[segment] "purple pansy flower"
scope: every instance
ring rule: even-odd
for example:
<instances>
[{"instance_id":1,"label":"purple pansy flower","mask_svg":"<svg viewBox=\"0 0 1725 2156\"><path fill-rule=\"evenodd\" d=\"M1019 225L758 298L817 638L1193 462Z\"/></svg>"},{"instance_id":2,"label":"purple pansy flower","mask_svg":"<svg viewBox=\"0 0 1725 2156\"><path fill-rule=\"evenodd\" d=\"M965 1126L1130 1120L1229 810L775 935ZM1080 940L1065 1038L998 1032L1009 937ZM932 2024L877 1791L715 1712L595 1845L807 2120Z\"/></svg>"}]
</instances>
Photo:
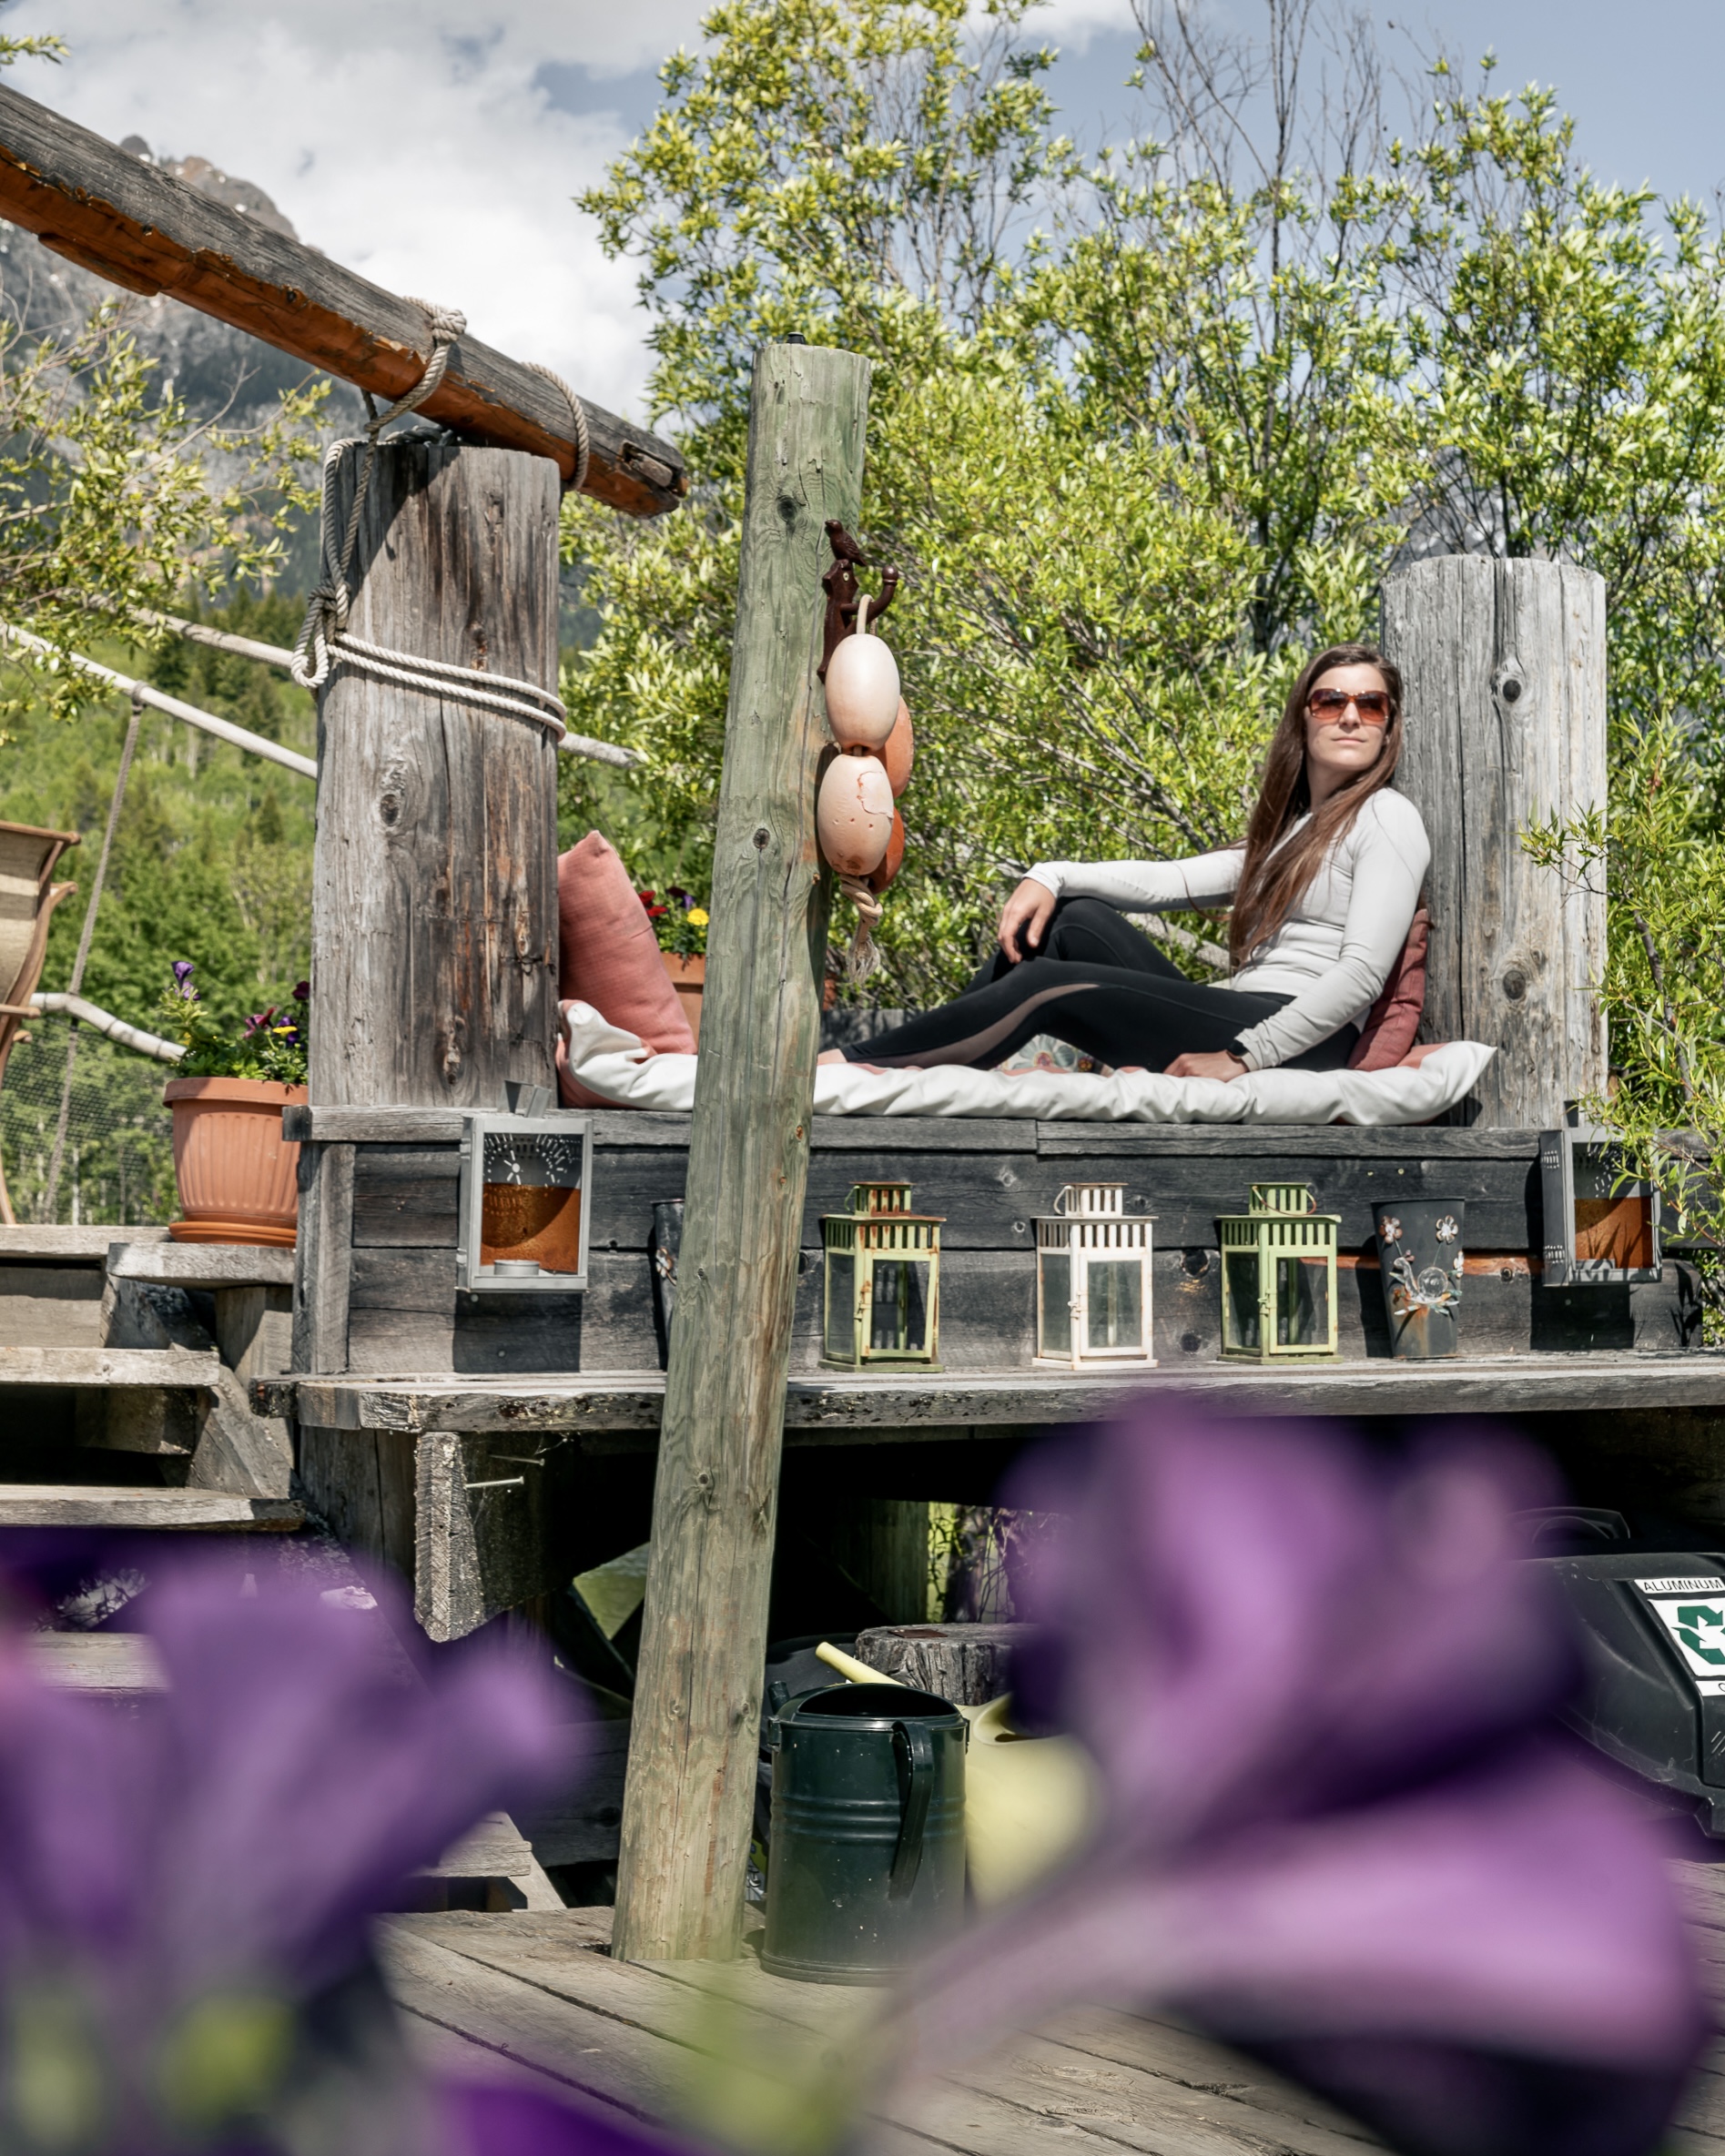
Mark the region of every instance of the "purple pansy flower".
<instances>
[{"instance_id":1,"label":"purple pansy flower","mask_svg":"<svg viewBox=\"0 0 1725 2156\"><path fill-rule=\"evenodd\" d=\"M196 999L198 994L192 978L195 969L193 961L174 961L172 967L176 992L184 999Z\"/></svg>"},{"instance_id":2,"label":"purple pansy flower","mask_svg":"<svg viewBox=\"0 0 1725 2156\"><path fill-rule=\"evenodd\" d=\"M1394 1463L1337 1431L1302 1422L1215 1423L1161 1406L1047 1460L1011 1497L1017 1506L1069 1515L1065 1533L1035 1545L1027 1602L1045 1628L1021 1673L1020 1696L1056 1714L1094 1753L1107 1789L1106 1815L1087 1854L1022 1904L992 1918L921 1970L895 2018L907 2059L937 2070L959 2049L1077 1999L1114 1998L1176 2012L1306 2080L1416 2156L1623 2156L1655 2145L1705 2033L1693 1959L1657 1843L1629 1802L1547 1734L1577 1671L1573 1639L1541 1573L1511 1560L1510 1513L1552 1495L1545 1473L1514 1441L1467 1433L1424 1442Z\"/></svg>"},{"instance_id":3,"label":"purple pansy flower","mask_svg":"<svg viewBox=\"0 0 1725 2156\"><path fill-rule=\"evenodd\" d=\"M164 2156L185 2149L242 2156L290 2149L302 2156L607 2156L661 2145L504 2090L439 2087L410 2060L370 1957L367 1918L487 1810L542 1797L570 1774L577 1740L547 1671L492 1644L430 1661L398 1590L374 1582L374 1594L242 1580L231 1564L207 1562L158 1575L145 1609L168 1687L126 1711L41 1684L14 1635L0 1647L0 2147L74 2149L89 2156Z\"/></svg>"}]
</instances>

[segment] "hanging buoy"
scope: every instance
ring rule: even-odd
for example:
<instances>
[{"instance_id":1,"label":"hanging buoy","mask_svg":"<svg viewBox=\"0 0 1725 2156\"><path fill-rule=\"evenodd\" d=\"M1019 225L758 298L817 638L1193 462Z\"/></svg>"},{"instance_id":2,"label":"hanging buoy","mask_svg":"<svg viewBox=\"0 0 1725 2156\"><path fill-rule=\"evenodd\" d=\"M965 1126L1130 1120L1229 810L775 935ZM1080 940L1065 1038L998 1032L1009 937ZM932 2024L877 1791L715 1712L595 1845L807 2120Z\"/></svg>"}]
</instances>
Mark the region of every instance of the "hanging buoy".
<instances>
[{"instance_id":1,"label":"hanging buoy","mask_svg":"<svg viewBox=\"0 0 1725 2156\"><path fill-rule=\"evenodd\" d=\"M869 889L878 896L882 895L895 879L901 867L906 849L906 829L901 815L895 809L892 817L891 829L885 855L867 879Z\"/></svg>"},{"instance_id":2,"label":"hanging buoy","mask_svg":"<svg viewBox=\"0 0 1725 2156\"><path fill-rule=\"evenodd\" d=\"M817 833L823 858L841 876L867 877L878 867L888 851L896 817L886 768L875 755L842 754L833 759L820 783L817 805Z\"/></svg>"},{"instance_id":3,"label":"hanging buoy","mask_svg":"<svg viewBox=\"0 0 1725 2156\"><path fill-rule=\"evenodd\" d=\"M827 717L833 738L843 750L878 751L884 746L894 729L901 703L899 677L894 655L879 637L867 634L868 599L859 601L857 632L838 643L827 665L825 686Z\"/></svg>"},{"instance_id":4,"label":"hanging buoy","mask_svg":"<svg viewBox=\"0 0 1725 2156\"><path fill-rule=\"evenodd\" d=\"M881 752L895 800L902 795L909 782L914 762L914 733L908 705L901 697L898 703L894 724Z\"/></svg>"}]
</instances>

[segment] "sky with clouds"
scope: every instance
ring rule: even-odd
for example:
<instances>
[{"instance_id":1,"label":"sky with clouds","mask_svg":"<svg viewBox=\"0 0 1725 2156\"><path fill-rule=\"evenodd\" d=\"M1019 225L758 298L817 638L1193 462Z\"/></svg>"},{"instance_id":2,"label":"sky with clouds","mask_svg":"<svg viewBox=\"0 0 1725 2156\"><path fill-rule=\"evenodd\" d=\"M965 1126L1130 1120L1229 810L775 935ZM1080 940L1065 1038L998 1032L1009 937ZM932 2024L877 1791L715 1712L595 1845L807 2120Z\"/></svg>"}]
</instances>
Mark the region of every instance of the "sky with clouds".
<instances>
[{"instance_id":1,"label":"sky with clouds","mask_svg":"<svg viewBox=\"0 0 1725 2156\"><path fill-rule=\"evenodd\" d=\"M200 155L269 191L307 239L383 285L462 307L479 336L523 359L542 359L614 410L637 409L647 362L631 265L606 262L571 196L597 180L653 111L655 66L668 50L697 39L701 0L13 0L1 19L10 34L55 30L73 47L67 65L21 64L8 81L114 140L138 134L160 155ZM1725 53L1725 7L1711 0L1370 0L1390 51L1406 60L1440 39L1463 55L1496 46L1506 86L1535 77L1558 83L1578 120L1583 152L1607 177L1710 195L1725 180L1725 141L1715 115ZM1122 84L1133 46L1130 0L1051 0L1038 26L1065 55L1054 81L1070 127L1082 137L1131 109ZM1210 0L1244 24L1256 23L1256 0Z\"/></svg>"}]
</instances>

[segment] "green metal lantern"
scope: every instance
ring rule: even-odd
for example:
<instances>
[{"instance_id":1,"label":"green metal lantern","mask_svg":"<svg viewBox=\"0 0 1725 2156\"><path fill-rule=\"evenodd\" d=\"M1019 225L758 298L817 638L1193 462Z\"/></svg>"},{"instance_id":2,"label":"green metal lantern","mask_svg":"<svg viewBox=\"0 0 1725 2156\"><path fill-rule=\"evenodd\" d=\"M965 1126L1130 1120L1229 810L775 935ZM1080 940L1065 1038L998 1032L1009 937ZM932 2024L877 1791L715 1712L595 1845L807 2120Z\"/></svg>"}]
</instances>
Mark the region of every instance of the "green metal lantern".
<instances>
[{"instance_id":1,"label":"green metal lantern","mask_svg":"<svg viewBox=\"0 0 1725 2156\"><path fill-rule=\"evenodd\" d=\"M939 1370L939 1230L945 1216L918 1216L910 1211L911 1185L905 1182L865 1182L852 1186L844 1212L823 1217L824 1268L823 1362L850 1369L909 1366Z\"/></svg>"},{"instance_id":2,"label":"green metal lantern","mask_svg":"<svg viewBox=\"0 0 1725 2156\"><path fill-rule=\"evenodd\" d=\"M1223 1355L1261 1361L1335 1359L1337 1352L1337 1250L1340 1216L1315 1212L1312 1187L1302 1182L1253 1184L1248 1214L1219 1218L1223 1275Z\"/></svg>"},{"instance_id":3,"label":"green metal lantern","mask_svg":"<svg viewBox=\"0 0 1725 2156\"><path fill-rule=\"evenodd\" d=\"M1053 1214L1037 1218L1037 1361L1073 1368L1091 1364L1152 1363L1152 1217L1125 1214L1123 1183L1081 1183L1065 1186L1055 1198Z\"/></svg>"}]
</instances>

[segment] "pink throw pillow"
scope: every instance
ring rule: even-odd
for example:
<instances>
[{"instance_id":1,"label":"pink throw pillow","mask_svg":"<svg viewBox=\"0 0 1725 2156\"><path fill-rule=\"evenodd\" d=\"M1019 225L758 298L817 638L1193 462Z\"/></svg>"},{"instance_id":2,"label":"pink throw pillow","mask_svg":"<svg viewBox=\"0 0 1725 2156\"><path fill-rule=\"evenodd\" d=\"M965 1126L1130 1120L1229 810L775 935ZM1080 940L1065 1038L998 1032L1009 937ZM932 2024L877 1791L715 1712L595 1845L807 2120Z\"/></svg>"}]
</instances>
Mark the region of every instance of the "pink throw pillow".
<instances>
[{"instance_id":1,"label":"pink throw pillow","mask_svg":"<svg viewBox=\"0 0 1725 2156\"><path fill-rule=\"evenodd\" d=\"M614 846L594 831L558 859L559 999L584 1001L614 1025L635 1034L652 1053L694 1053L695 1044L665 967L649 918ZM566 1038L559 1034L557 1066L561 1098L569 1107L601 1108L612 1105L577 1085L566 1068Z\"/></svg>"},{"instance_id":2,"label":"pink throw pillow","mask_svg":"<svg viewBox=\"0 0 1725 2156\"><path fill-rule=\"evenodd\" d=\"M1416 912L1402 953L1372 1008L1347 1062L1350 1068L1370 1071L1393 1068L1402 1063L1412 1048L1423 1013L1430 925L1428 911L1422 906Z\"/></svg>"}]
</instances>

